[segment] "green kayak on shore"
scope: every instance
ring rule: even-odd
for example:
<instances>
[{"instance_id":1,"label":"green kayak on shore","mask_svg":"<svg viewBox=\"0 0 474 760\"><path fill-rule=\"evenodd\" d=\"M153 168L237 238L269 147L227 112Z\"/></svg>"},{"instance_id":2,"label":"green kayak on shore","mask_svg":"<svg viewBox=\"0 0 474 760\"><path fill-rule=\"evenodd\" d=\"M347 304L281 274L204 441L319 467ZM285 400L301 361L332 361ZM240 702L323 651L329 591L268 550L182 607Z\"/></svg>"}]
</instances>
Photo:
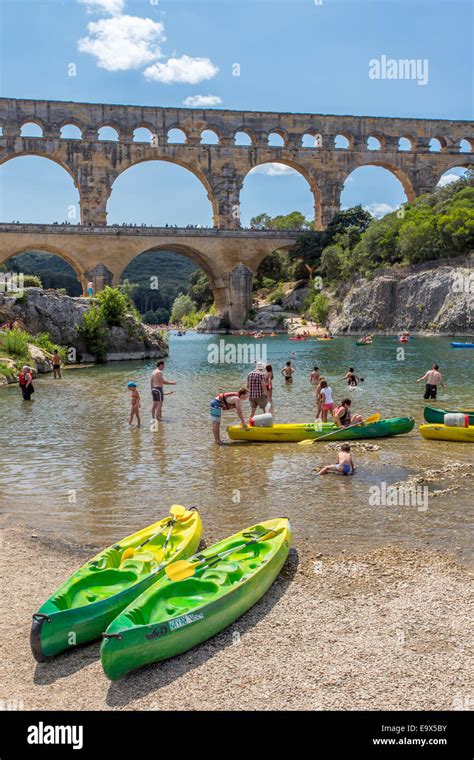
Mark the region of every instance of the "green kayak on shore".
<instances>
[{"instance_id":1,"label":"green kayak on shore","mask_svg":"<svg viewBox=\"0 0 474 760\"><path fill-rule=\"evenodd\" d=\"M48 598L34 615L29 639L33 655L38 662L43 662L67 649L97 639L113 619L138 596L159 578L168 563L191 556L198 550L202 532L202 523L197 511L187 510L179 505L173 505L169 516L126 538L102 551L78 570Z\"/></svg>"},{"instance_id":2,"label":"green kayak on shore","mask_svg":"<svg viewBox=\"0 0 474 760\"><path fill-rule=\"evenodd\" d=\"M169 658L184 652L213 636L242 615L262 597L276 579L286 560L291 543L291 527L287 518L278 518L259 523L204 550L185 563L179 562L169 565L164 575L117 617L107 628L101 648L101 659L105 674L113 681L142 666ZM185 564L185 574L179 572Z\"/></svg>"},{"instance_id":3,"label":"green kayak on shore","mask_svg":"<svg viewBox=\"0 0 474 760\"><path fill-rule=\"evenodd\" d=\"M427 406L424 410L424 418L428 423L437 424L444 424L444 415L458 413L467 414L469 418L469 426L474 426L474 409L445 410Z\"/></svg>"},{"instance_id":4,"label":"green kayak on shore","mask_svg":"<svg viewBox=\"0 0 474 760\"><path fill-rule=\"evenodd\" d=\"M351 428L339 428L332 422L323 423L319 421L307 423L285 424L276 424L266 427L249 427L245 429L237 425L227 427L227 433L231 439L252 442L299 442L304 440L317 439L331 432L331 437L323 440L327 441L366 439L394 436L408 433L413 429L415 422L412 417L400 417L380 420L376 422L358 425Z\"/></svg>"}]
</instances>

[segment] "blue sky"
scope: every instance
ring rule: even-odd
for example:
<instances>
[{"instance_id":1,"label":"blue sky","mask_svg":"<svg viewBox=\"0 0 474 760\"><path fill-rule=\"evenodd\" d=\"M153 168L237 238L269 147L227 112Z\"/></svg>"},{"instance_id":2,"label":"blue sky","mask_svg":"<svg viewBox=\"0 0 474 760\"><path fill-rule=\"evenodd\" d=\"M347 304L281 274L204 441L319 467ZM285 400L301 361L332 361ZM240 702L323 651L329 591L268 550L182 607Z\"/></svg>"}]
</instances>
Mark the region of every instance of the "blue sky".
<instances>
[{"instance_id":1,"label":"blue sky","mask_svg":"<svg viewBox=\"0 0 474 760\"><path fill-rule=\"evenodd\" d=\"M424 0L377 0L373 2L318 0L189 0L68 0L1 0L2 25L2 96L170 106L184 106L190 98L212 97L218 108L463 119L472 118L472 9L468 2ZM212 219L206 193L191 173L164 162L151 162L128 171L117 182L109 202L109 222L131 221L159 224L207 224ZM1 220L48 221L67 219L67 207L78 200L70 178L56 165L36 157L13 160L0 168L2 195ZM245 225L253 214L265 211L273 215L299 209L310 217L313 203L306 182L299 176L268 167L247 177L242 196L242 220ZM406 198L397 180L382 169L366 168L351 176L342 195L344 207L360 202L379 214L396 206ZM412 80L373 80L368 77L368 60L381 57L428 59L430 80L423 86ZM68 64L76 65L76 77L68 76ZM240 76L232 76L234 63L240 64Z\"/></svg>"}]
</instances>

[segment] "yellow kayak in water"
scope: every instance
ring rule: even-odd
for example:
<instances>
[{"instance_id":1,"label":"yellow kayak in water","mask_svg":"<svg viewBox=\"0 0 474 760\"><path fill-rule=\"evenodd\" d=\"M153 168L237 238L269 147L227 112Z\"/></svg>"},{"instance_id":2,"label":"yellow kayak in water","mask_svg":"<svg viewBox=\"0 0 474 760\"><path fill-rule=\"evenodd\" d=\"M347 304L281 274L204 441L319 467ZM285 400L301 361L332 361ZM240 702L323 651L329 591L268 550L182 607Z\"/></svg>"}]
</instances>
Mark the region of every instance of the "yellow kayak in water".
<instances>
[{"instance_id":1,"label":"yellow kayak in water","mask_svg":"<svg viewBox=\"0 0 474 760\"><path fill-rule=\"evenodd\" d=\"M420 426L420 432L423 437L427 439L460 442L470 442L474 443L474 426L464 427L447 426L443 424L425 424Z\"/></svg>"}]
</instances>

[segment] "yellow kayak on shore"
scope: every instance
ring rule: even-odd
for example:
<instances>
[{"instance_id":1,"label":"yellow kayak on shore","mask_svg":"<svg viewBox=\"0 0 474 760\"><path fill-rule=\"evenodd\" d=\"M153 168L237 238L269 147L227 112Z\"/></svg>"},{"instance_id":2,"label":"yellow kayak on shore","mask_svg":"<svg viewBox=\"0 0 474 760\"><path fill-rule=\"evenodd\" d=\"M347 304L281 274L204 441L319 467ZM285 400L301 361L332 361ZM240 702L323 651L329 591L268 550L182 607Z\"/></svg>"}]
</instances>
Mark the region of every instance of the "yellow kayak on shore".
<instances>
[{"instance_id":1,"label":"yellow kayak on shore","mask_svg":"<svg viewBox=\"0 0 474 760\"><path fill-rule=\"evenodd\" d=\"M474 426L462 427L449 426L442 424L425 424L420 426L420 433L425 439L436 440L460 442L470 442L474 443Z\"/></svg>"}]
</instances>

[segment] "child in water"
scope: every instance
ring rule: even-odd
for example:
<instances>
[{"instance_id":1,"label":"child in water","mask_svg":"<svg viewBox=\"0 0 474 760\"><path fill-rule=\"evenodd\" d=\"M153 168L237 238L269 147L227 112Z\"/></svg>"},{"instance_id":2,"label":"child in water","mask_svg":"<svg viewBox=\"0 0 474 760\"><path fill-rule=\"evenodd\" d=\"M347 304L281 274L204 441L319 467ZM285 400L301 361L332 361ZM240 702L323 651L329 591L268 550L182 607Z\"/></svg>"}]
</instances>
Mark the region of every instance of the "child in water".
<instances>
[{"instance_id":1,"label":"child in water","mask_svg":"<svg viewBox=\"0 0 474 760\"><path fill-rule=\"evenodd\" d=\"M137 389L136 383L132 382L128 382L127 386L130 392L131 403L131 407L129 421L130 426L136 416L138 425L137 426L139 429L141 426L140 409L140 397L139 393Z\"/></svg>"},{"instance_id":2,"label":"child in water","mask_svg":"<svg viewBox=\"0 0 474 760\"><path fill-rule=\"evenodd\" d=\"M335 473L345 475L354 474L355 469L350 451L351 450L349 444L343 443L338 454L338 462L334 465L328 465L322 468L316 475L323 475L329 473Z\"/></svg>"}]
</instances>

